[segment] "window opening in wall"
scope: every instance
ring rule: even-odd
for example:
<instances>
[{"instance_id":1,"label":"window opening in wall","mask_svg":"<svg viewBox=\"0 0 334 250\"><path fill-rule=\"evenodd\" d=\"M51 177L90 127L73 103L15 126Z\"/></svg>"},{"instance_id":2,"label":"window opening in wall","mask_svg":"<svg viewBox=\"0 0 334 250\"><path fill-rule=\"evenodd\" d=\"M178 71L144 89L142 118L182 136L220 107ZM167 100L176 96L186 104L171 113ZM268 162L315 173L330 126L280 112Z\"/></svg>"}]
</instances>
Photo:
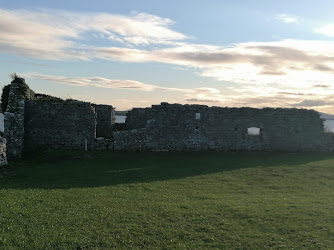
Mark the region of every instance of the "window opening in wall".
<instances>
[{"instance_id":1,"label":"window opening in wall","mask_svg":"<svg viewBox=\"0 0 334 250\"><path fill-rule=\"evenodd\" d=\"M197 120L201 119L201 114L200 113L196 113L196 118Z\"/></svg>"},{"instance_id":2,"label":"window opening in wall","mask_svg":"<svg viewBox=\"0 0 334 250\"><path fill-rule=\"evenodd\" d=\"M122 114L118 115L117 113L115 116L115 123L125 123L126 118L127 116Z\"/></svg>"},{"instance_id":3,"label":"window opening in wall","mask_svg":"<svg viewBox=\"0 0 334 250\"><path fill-rule=\"evenodd\" d=\"M259 136L260 134L260 128L256 127L250 127L246 130L248 131L248 135L251 136Z\"/></svg>"},{"instance_id":4,"label":"window opening in wall","mask_svg":"<svg viewBox=\"0 0 334 250\"><path fill-rule=\"evenodd\" d=\"M127 116L129 111L125 110L127 111L120 111L116 110L114 111L115 117L115 123L125 123ZM139 111L141 111L140 109Z\"/></svg>"},{"instance_id":5,"label":"window opening in wall","mask_svg":"<svg viewBox=\"0 0 334 250\"><path fill-rule=\"evenodd\" d=\"M334 133L334 120L326 120L323 122L324 126L324 131L327 133Z\"/></svg>"},{"instance_id":6,"label":"window opening in wall","mask_svg":"<svg viewBox=\"0 0 334 250\"><path fill-rule=\"evenodd\" d=\"M125 123L127 117L127 113L129 113L126 111L115 111L115 123L113 125L113 131L121 131L126 130Z\"/></svg>"}]
</instances>

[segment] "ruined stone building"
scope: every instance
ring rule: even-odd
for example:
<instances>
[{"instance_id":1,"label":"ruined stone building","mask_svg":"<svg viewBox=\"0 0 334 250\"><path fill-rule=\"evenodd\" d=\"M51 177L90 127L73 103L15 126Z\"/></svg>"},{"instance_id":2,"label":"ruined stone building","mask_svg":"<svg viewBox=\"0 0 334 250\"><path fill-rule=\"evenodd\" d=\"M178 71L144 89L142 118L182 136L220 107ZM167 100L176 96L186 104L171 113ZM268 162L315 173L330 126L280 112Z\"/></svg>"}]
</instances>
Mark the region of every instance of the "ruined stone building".
<instances>
[{"instance_id":1,"label":"ruined stone building","mask_svg":"<svg viewBox=\"0 0 334 250\"><path fill-rule=\"evenodd\" d=\"M23 151L35 151L51 149L92 150L120 150L143 151L184 151L207 150L230 151L251 151L255 150L268 151L334 151L334 141L333 134L324 132L323 118L321 119L318 112L312 110L298 109L270 108L257 109L253 108L233 108L211 107L203 105L187 105L163 103L147 108L136 108L128 112L124 128L115 126L115 116L114 107L107 105L99 105L73 100L63 100L53 97L34 93L22 78L16 77L7 88L8 101L5 113L5 129L4 136L7 140L7 148L9 157L20 157ZM256 133L249 133L252 128Z\"/></svg>"}]
</instances>

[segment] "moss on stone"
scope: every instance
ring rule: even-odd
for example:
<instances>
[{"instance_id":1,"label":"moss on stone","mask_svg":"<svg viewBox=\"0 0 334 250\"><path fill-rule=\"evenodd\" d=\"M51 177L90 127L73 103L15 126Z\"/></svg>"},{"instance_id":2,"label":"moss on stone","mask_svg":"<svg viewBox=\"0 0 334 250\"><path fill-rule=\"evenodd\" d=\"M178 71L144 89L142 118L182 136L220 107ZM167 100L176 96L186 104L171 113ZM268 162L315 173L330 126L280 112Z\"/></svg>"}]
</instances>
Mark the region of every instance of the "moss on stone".
<instances>
[{"instance_id":1,"label":"moss on stone","mask_svg":"<svg viewBox=\"0 0 334 250\"><path fill-rule=\"evenodd\" d=\"M56 101L63 102L64 100L60 98L49 95L37 93L35 93L35 99L33 100L40 101L54 101L52 102Z\"/></svg>"},{"instance_id":2,"label":"moss on stone","mask_svg":"<svg viewBox=\"0 0 334 250\"><path fill-rule=\"evenodd\" d=\"M10 82L12 83L16 83L18 87L16 94L18 99L33 99L35 98L35 94L34 91L32 91L26 83L24 78L21 78L17 76Z\"/></svg>"}]
</instances>

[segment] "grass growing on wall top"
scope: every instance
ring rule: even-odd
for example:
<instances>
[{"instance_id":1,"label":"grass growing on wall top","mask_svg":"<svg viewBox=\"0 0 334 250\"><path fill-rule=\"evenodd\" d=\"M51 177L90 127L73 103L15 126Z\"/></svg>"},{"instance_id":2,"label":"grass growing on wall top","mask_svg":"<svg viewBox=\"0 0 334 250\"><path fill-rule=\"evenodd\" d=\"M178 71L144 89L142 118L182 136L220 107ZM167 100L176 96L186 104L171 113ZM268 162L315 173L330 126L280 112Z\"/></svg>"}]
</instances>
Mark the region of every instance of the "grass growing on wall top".
<instances>
[{"instance_id":1,"label":"grass growing on wall top","mask_svg":"<svg viewBox=\"0 0 334 250\"><path fill-rule=\"evenodd\" d=\"M10 89L10 85L5 85L2 90L1 99L1 109L2 113L6 112L6 111L8 105L8 101Z\"/></svg>"},{"instance_id":2,"label":"grass growing on wall top","mask_svg":"<svg viewBox=\"0 0 334 250\"><path fill-rule=\"evenodd\" d=\"M286 248L327 249L334 245L333 216L334 200L334 156L330 154L237 153L143 153L79 152L54 152L11 163L0 180L0 249L61 249L160 248L201 249L207 248L248 249Z\"/></svg>"}]
</instances>

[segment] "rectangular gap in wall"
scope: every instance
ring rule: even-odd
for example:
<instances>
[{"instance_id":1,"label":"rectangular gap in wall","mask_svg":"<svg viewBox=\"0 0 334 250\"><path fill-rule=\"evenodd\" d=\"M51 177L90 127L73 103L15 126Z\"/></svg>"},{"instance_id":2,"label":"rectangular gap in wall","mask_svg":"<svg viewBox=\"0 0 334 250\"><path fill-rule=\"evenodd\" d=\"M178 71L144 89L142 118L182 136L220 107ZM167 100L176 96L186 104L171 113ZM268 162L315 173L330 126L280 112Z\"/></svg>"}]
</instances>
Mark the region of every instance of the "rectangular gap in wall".
<instances>
[{"instance_id":1,"label":"rectangular gap in wall","mask_svg":"<svg viewBox=\"0 0 334 250\"><path fill-rule=\"evenodd\" d=\"M324 126L324 131L327 133L334 133L334 120L326 120L323 122Z\"/></svg>"},{"instance_id":2,"label":"rectangular gap in wall","mask_svg":"<svg viewBox=\"0 0 334 250\"><path fill-rule=\"evenodd\" d=\"M251 127L247 129L249 137L250 136L259 136L260 134L260 128L255 127Z\"/></svg>"}]
</instances>

